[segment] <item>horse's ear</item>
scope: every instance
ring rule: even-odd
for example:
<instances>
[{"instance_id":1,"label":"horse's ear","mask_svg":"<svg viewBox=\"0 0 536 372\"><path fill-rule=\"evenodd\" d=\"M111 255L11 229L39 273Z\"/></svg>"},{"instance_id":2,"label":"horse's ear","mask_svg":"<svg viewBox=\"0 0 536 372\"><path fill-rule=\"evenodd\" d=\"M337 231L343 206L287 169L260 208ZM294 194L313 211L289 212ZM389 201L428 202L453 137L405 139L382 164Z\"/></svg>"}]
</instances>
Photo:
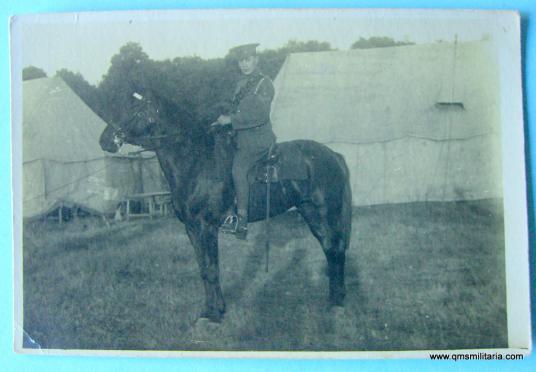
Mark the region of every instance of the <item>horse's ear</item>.
<instances>
[{"instance_id":1,"label":"horse's ear","mask_svg":"<svg viewBox=\"0 0 536 372\"><path fill-rule=\"evenodd\" d=\"M99 139L99 143L101 147L103 150L111 153L115 153L119 150L119 146L118 145L114 140L114 129L112 126L108 125L102 133Z\"/></svg>"}]
</instances>

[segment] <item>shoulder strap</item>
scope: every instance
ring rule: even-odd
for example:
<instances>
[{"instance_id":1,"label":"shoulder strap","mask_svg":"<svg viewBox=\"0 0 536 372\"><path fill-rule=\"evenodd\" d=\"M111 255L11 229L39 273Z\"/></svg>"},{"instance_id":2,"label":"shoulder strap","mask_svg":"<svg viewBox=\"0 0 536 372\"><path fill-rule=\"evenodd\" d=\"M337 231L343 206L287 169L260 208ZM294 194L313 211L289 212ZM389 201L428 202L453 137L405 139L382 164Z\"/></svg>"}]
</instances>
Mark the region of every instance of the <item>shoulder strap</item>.
<instances>
[{"instance_id":1,"label":"shoulder strap","mask_svg":"<svg viewBox=\"0 0 536 372\"><path fill-rule=\"evenodd\" d=\"M254 94L256 95L260 87L265 80L267 80L271 82L271 79L268 77L262 74L261 75L262 77L257 84L255 90L254 89Z\"/></svg>"}]
</instances>

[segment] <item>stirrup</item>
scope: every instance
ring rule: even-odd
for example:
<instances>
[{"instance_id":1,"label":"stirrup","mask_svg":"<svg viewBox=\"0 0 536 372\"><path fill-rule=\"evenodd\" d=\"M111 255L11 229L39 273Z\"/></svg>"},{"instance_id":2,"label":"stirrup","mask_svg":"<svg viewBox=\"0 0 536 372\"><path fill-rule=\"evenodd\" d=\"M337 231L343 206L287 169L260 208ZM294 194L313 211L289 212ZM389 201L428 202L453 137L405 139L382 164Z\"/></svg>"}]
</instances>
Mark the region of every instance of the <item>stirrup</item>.
<instances>
[{"instance_id":1,"label":"stirrup","mask_svg":"<svg viewBox=\"0 0 536 372\"><path fill-rule=\"evenodd\" d=\"M243 217L236 215L230 215L226 217L220 229L222 233L229 234L234 234L237 239L244 240L247 238L247 221L244 225L244 220L240 221Z\"/></svg>"},{"instance_id":2,"label":"stirrup","mask_svg":"<svg viewBox=\"0 0 536 372\"><path fill-rule=\"evenodd\" d=\"M238 223L238 219L237 215L232 214L227 216L224 221L220 228L221 232L223 233L232 234L236 233L236 231Z\"/></svg>"}]
</instances>

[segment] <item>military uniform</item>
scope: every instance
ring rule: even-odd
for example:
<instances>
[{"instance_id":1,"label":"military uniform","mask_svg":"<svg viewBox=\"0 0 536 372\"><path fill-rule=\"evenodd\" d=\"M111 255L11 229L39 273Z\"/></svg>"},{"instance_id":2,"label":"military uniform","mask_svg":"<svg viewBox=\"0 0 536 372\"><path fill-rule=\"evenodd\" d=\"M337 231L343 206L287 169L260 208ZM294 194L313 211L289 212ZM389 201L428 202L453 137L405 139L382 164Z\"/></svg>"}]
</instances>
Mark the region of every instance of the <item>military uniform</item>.
<instances>
[{"instance_id":1,"label":"military uniform","mask_svg":"<svg viewBox=\"0 0 536 372\"><path fill-rule=\"evenodd\" d=\"M233 161L232 172L237 202L237 216L229 216L222 226L222 232L234 233L239 239L244 239L247 233L247 216L249 197L249 191L248 174L258 160L267 154L270 148L276 139L270 121L270 115L271 103L274 96L274 88L270 79L258 71L257 66L258 60L251 59L256 55L255 49L259 44L248 44L232 48L229 54L237 61L244 75L236 87L229 112L225 114L226 121L229 120L235 132L235 139L237 147Z\"/></svg>"},{"instance_id":2,"label":"military uniform","mask_svg":"<svg viewBox=\"0 0 536 372\"><path fill-rule=\"evenodd\" d=\"M274 88L271 79L256 71L246 76L238 83L233 100L233 110L230 114L231 121L235 134L237 149L233 162L233 176L237 200L237 210L247 210L249 195L249 186L247 176L249 172L255 164L259 160L267 153L270 147L276 140L270 121L270 112L271 104L274 94Z\"/></svg>"}]
</instances>

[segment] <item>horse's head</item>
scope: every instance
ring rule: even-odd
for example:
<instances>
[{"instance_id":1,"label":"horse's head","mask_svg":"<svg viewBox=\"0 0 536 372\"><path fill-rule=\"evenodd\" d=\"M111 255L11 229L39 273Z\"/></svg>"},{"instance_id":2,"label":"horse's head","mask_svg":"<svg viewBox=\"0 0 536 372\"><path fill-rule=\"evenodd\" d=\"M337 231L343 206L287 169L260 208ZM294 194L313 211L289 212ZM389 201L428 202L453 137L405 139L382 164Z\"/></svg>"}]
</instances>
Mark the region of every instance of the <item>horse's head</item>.
<instances>
[{"instance_id":1,"label":"horse's head","mask_svg":"<svg viewBox=\"0 0 536 372\"><path fill-rule=\"evenodd\" d=\"M150 149L154 149L162 146L163 144L171 142L178 142L181 134L180 127L178 122L170 123L176 120L174 117L177 108L171 110L165 107L161 100L156 98L152 92L148 91L143 93L133 92L129 98L124 113L123 118L116 123L109 124L100 137L100 144L103 150L110 152L116 152L124 142Z\"/></svg>"}]
</instances>

